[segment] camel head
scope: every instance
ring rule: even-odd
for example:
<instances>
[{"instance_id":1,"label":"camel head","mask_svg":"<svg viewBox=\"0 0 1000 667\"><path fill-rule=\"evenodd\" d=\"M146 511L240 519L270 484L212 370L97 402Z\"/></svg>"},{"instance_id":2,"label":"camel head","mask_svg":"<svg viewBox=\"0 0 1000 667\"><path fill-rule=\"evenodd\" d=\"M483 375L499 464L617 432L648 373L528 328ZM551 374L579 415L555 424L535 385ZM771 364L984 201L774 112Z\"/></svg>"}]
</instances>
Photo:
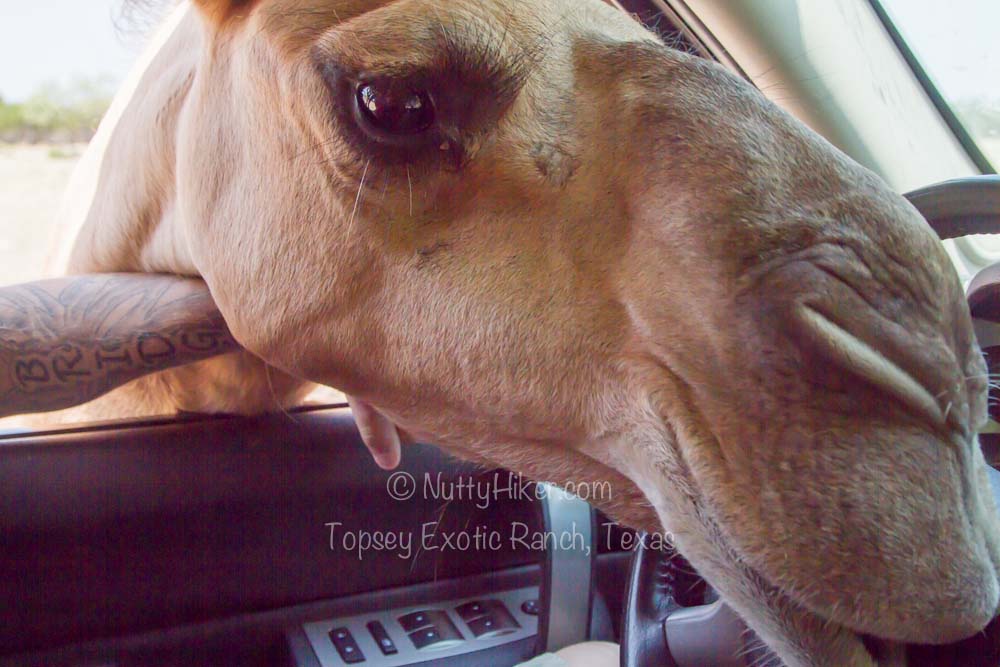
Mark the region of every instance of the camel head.
<instances>
[{"instance_id":1,"label":"camel head","mask_svg":"<svg viewBox=\"0 0 1000 667\"><path fill-rule=\"evenodd\" d=\"M70 266L76 270L165 271L203 276L238 341L283 376L289 396L303 380L332 385L368 402L405 430L464 456L556 481L614 478L623 489L612 513L672 533L681 550L790 665L867 665L861 634L896 642L951 642L980 631L997 613L1000 536L975 432L985 419L986 377L959 281L940 243L917 212L882 182L719 65L670 49L625 14L598 0L202 0L174 15L170 35L108 135L101 176ZM237 383L264 386L262 367L246 365ZM202 408L227 399L215 384L199 393Z\"/></svg>"}]
</instances>

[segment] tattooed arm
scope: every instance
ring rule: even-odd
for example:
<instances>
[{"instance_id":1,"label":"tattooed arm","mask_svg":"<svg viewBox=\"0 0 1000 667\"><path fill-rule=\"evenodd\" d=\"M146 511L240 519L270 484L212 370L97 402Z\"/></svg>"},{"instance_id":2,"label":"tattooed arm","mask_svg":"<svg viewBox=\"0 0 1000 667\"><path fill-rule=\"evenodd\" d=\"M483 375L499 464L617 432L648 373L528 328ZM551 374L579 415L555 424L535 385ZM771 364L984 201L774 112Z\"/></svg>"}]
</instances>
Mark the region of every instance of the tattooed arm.
<instances>
[{"instance_id":1,"label":"tattooed arm","mask_svg":"<svg viewBox=\"0 0 1000 667\"><path fill-rule=\"evenodd\" d=\"M205 284L199 280L148 274L111 274L72 277L0 288L0 416L59 410L88 402L117 387L143 375L238 350Z\"/></svg>"}]
</instances>

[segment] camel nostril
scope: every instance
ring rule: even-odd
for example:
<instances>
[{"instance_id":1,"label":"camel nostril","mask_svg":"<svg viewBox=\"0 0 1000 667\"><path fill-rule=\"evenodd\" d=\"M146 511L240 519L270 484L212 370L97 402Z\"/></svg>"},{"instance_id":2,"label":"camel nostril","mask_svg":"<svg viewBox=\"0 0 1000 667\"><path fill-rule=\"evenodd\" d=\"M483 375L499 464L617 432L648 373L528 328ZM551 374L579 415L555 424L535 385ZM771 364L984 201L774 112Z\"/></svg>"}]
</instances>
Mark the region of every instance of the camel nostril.
<instances>
[{"instance_id":1,"label":"camel nostril","mask_svg":"<svg viewBox=\"0 0 1000 667\"><path fill-rule=\"evenodd\" d=\"M753 297L755 335L765 331L793 344L794 353L774 350L776 358L785 358L797 366L784 373L805 371L810 385L825 385L832 395L844 392L843 382L860 381L892 401L884 403L889 410L894 404L912 414L948 440L971 441L979 415L979 400L966 378L974 342L970 326L955 325L954 317L941 315L965 305L948 293L935 308L917 296L917 288L890 288L857 266L859 261L841 248L819 247L759 266L749 278L747 294ZM780 322L781 332L774 332L775 323ZM769 349L774 349L772 341L762 343ZM830 376L821 375L825 370L834 371Z\"/></svg>"},{"instance_id":2,"label":"camel nostril","mask_svg":"<svg viewBox=\"0 0 1000 667\"><path fill-rule=\"evenodd\" d=\"M812 306L799 303L795 310L795 317L798 321L798 331L805 336L807 342L833 361L874 386L885 391L896 398L913 412L925 419L937 428L965 432L969 429L962 418L964 403L956 398L949 402L934 394L909 371L863 340L841 326Z\"/></svg>"}]
</instances>

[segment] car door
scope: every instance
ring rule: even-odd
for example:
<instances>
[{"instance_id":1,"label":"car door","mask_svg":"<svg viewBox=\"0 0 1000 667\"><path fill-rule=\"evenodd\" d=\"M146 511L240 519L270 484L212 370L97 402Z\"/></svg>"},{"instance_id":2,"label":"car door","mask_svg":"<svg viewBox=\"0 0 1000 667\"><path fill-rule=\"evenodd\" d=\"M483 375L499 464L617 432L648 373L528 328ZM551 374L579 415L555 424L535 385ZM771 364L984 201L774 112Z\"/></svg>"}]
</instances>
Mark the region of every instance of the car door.
<instances>
[{"instance_id":1,"label":"car door","mask_svg":"<svg viewBox=\"0 0 1000 667\"><path fill-rule=\"evenodd\" d=\"M305 649L303 624L361 615L381 618L398 651L413 649L408 633L396 620L415 609L445 610L464 642L456 664L514 664L534 654L539 644L537 607L546 551L533 537L543 530L548 498L512 473L483 469L454 459L429 444L408 446L401 469L389 474L372 463L346 406L330 406L256 418L206 417L93 426L48 433L11 434L0 437L0 544L0 663L15 665L284 664L294 647ZM593 636L614 639L628 557L619 533L596 519L589 539L600 600ZM502 605L496 616L517 626L479 641L455 607L475 600ZM426 653L406 652L437 664L443 655L432 646ZM355 641L372 652L372 636L358 632Z\"/></svg>"}]
</instances>

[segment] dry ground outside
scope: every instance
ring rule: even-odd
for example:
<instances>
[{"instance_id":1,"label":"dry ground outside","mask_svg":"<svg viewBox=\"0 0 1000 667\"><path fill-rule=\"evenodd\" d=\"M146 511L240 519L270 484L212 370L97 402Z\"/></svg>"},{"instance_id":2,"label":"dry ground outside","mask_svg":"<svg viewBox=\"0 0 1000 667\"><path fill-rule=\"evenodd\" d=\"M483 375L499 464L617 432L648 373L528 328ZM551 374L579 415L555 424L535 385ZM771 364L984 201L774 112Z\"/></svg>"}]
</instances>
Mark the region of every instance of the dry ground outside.
<instances>
[{"instance_id":1,"label":"dry ground outside","mask_svg":"<svg viewBox=\"0 0 1000 667\"><path fill-rule=\"evenodd\" d=\"M46 261L54 245L58 231L56 218L65 188L82 151L82 146L24 145L0 145L0 285L30 281L44 276Z\"/></svg>"}]
</instances>

